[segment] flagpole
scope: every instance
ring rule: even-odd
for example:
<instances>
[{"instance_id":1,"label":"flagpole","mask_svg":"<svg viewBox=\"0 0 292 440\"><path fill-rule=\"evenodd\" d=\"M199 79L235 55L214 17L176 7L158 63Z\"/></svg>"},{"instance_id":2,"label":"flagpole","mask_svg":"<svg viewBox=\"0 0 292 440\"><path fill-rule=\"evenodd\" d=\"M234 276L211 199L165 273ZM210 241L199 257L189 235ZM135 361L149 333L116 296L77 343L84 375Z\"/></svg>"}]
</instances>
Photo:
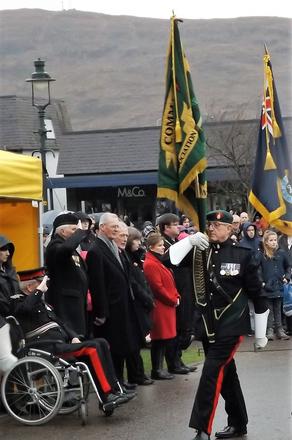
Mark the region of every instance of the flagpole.
<instances>
[{"instance_id":1,"label":"flagpole","mask_svg":"<svg viewBox=\"0 0 292 440\"><path fill-rule=\"evenodd\" d=\"M174 12L173 10L173 15L171 18L171 38L172 58L172 65L173 85L173 90L175 106L176 113L176 117L175 132L176 142L180 142L182 141L182 137L181 128L178 116L178 105L177 98L176 83L175 62L174 38L174 25L175 17Z\"/></svg>"}]
</instances>

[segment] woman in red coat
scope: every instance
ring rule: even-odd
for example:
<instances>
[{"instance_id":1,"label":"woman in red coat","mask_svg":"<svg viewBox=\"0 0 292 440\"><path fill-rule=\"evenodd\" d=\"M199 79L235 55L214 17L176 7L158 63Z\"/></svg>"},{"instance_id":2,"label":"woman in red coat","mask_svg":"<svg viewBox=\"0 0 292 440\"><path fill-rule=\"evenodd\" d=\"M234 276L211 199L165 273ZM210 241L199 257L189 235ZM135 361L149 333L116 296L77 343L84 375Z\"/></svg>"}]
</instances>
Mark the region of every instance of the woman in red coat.
<instances>
[{"instance_id":1,"label":"woman in red coat","mask_svg":"<svg viewBox=\"0 0 292 440\"><path fill-rule=\"evenodd\" d=\"M151 356L152 368L151 377L156 380L171 379L175 377L163 370L163 365L165 350L167 343L176 336L176 308L179 303L180 296L176 288L174 279L170 270L164 266L161 260L164 253L164 242L161 234L151 234L147 239L147 251L144 264L144 274L150 286L153 293L155 306L152 312L152 318L153 324L150 334L152 342L151 345Z\"/></svg>"}]
</instances>

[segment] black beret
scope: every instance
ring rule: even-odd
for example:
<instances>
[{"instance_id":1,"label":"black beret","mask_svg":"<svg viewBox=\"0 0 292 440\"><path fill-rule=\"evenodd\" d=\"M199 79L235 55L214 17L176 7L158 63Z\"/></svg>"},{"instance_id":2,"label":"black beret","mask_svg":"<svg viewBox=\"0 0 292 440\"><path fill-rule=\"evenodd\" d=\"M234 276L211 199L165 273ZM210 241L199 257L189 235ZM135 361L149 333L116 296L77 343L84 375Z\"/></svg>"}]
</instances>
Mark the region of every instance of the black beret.
<instances>
[{"instance_id":1,"label":"black beret","mask_svg":"<svg viewBox=\"0 0 292 440\"><path fill-rule=\"evenodd\" d=\"M61 214L56 217L53 223L53 227L54 231L57 227L64 225L77 225L79 220L79 218L73 213L67 213L65 214Z\"/></svg>"},{"instance_id":2,"label":"black beret","mask_svg":"<svg viewBox=\"0 0 292 440\"><path fill-rule=\"evenodd\" d=\"M206 217L207 219L207 221L218 221L222 223L232 224L233 222L233 215L228 212L224 210L215 210L207 213Z\"/></svg>"}]
</instances>

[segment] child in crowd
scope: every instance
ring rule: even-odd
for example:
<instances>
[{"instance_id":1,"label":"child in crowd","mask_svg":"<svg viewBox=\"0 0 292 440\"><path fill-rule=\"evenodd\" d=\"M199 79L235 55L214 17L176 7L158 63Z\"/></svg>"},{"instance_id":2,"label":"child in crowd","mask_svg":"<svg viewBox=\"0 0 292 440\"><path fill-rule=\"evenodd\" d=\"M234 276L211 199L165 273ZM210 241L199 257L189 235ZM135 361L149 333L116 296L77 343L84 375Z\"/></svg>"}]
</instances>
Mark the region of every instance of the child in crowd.
<instances>
[{"instance_id":1,"label":"child in crowd","mask_svg":"<svg viewBox=\"0 0 292 440\"><path fill-rule=\"evenodd\" d=\"M263 274L264 286L264 294L267 299L270 312L267 325L267 338L270 340L274 340L274 330L275 328L277 338L286 340L290 337L284 332L282 322L282 309L283 285L289 281L291 270L287 254L283 250L278 248L278 238L276 232L270 230L266 230L263 237L263 251L260 255L261 259L261 265Z\"/></svg>"}]
</instances>

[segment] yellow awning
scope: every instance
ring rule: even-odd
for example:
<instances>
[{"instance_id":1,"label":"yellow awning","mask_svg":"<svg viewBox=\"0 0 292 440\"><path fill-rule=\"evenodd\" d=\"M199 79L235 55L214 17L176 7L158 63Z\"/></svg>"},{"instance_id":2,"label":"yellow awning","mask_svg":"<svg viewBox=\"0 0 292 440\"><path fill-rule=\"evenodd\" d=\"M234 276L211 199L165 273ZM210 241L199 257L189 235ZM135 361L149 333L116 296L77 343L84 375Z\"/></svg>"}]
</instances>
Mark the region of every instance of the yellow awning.
<instances>
[{"instance_id":1,"label":"yellow awning","mask_svg":"<svg viewBox=\"0 0 292 440\"><path fill-rule=\"evenodd\" d=\"M12 153L0 150L0 197L17 198L21 199L42 200L42 164L40 159L25 155Z\"/></svg>"}]
</instances>

